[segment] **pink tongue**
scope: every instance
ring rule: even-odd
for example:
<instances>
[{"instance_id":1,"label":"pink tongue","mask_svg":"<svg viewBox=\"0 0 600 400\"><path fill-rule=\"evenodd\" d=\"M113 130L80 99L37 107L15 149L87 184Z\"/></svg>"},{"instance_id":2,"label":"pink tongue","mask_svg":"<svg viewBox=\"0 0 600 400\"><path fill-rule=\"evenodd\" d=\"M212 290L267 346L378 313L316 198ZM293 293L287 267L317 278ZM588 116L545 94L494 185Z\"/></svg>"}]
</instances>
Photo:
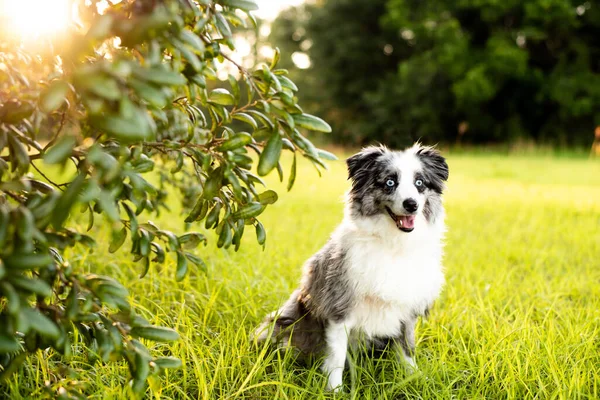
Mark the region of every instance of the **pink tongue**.
<instances>
[{"instance_id":1,"label":"pink tongue","mask_svg":"<svg viewBox=\"0 0 600 400\"><path fill-rule=\"evenodd\" d=\"M415 216L400 216L400 218L402 222L402 227L407 228L409 229L414 228Z\"/></svg>"}]
</instances>

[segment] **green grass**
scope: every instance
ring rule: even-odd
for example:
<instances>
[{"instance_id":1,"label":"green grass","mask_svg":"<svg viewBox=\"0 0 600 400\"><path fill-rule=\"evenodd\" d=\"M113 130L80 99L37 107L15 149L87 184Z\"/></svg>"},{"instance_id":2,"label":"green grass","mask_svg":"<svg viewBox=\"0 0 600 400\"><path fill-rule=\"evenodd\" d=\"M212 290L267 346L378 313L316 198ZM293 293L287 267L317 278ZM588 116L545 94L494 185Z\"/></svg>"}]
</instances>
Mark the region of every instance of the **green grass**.
<instances>
[{"instance_id":1,"label":"green grass","mask_svg":"<svg viewBox=\"0 0 600 400\"><path fill-rule=\"evenodd\" d=\"M323 244L342 216L342 195L348 187L343 162L331 163L331 170L319 180L309 164L303 162L294 191L285 194L284 185L271 181L280 194L280 201L268 208L262 219L269 235L266 250L262 251L248 233L240 253L215 249L214 242L196 252L210 265L207 275L193 270L183 282L175 283L173 261L160 269L153 267L145 279L136 278L140 270L123 252L108 255L106 230L94 231L99 245L93 254L72 251L71 257L80 268L116 276L130 289L133 301L153 323L172 326L182 334L182 341L167 345L150 344L156 354L165 352L181 358L186 366L151 381L148 398L202 398L295 399L338 398L367 399L439 398L444 399L600 398L600 162L578 158L559 158L549 155L517 156L449 154L450 180L446 200L448 230L445 263L448 282L429 319L418 324L416 359L421 371L409 376L392 358L358 359L354 384L347 375L345 394L334 396L323 391L325 381L317 366L302 368L270 350L253 348L247 336L266 313L276 309L297 284L302 263ZM127 398L127 370L125 364L87 366L85 357L74 356L73 361L93 398ZM39 354L8 383L12 399L40 396L45 380L53 380L52 369L61 364L56 356ZM182 226L175 217L166 215L156 222L182 233Z\"/></svg>"}]
</instances>

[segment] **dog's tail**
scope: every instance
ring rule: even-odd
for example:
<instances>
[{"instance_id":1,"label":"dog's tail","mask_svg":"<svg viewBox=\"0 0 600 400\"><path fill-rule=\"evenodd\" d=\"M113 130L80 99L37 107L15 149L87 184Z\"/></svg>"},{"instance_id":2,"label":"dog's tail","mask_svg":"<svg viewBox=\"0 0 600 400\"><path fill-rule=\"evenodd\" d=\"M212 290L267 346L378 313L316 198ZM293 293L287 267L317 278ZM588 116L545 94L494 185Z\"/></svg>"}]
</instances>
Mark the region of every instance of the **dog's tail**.
<instances>
[{"instance_id":1,"label":"dog's tail","mask_svg":"<svg viewBox=\"0 0 600 400\"><path fill-rule=\"evenodd\" d=\"M284 348L293 347L305 356L311 355L320 352L324 343L324 326L323 322L313 316L306 307L303 301L300 289L294 291L290 297L278 311L268 314L263 321L251 335L251 340L259 344L269 340L279 348Z\"/></svg>"}]
</instances>

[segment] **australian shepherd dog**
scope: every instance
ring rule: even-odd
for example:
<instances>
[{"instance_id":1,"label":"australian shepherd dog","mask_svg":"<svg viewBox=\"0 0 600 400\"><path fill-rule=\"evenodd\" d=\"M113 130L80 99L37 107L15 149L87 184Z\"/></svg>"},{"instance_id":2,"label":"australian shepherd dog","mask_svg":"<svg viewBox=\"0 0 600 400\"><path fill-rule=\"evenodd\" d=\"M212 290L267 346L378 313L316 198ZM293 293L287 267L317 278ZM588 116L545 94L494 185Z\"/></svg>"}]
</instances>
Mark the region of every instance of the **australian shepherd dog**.
<instances>
[{"instance_id":1,"label":"australian shepherd dog","mask_svg":"<svg viewBox=\"0 0 600 400\"><path fill-rule=\"evenodd\" d=\"M425 316L440 292L444 283L442 264L443 242L445 230L442 194L449 175L448 166L444 158L436 149L417 144L403 151L392 151L383 146L368 147L347 159L348 172L352 185L347 197L343 220L323 247L305 263L300 284L287 301L279 310L267 316L253 335L259 341L270 340L282 346L291 346L304 355L320 354L324 357L322 369L327 378L327 389L338 391L341 387L348 348L358 343L392 348L409 369L414 369L415 325L419 316Z\"/></svg>"}]
</instances>

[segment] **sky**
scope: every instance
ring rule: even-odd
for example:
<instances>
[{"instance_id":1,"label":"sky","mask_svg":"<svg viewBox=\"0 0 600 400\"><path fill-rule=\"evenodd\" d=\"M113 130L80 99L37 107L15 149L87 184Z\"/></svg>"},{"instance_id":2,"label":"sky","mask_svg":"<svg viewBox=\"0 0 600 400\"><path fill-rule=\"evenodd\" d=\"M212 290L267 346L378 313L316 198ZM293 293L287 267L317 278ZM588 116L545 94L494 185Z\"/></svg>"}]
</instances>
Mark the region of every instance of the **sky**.
<instances>
[{"instance_id":1,"label":"sky","mask_svg":"<svg viewBox=\"0 0 600 400\"><path fill-rule=\"evenodd\" d=\"M285 8L294 5L298 5L304 2L302 0L255 0L258 5L259 9L253 13L260 17L271 20L275 19L278 13Z\"/></svg>"}]
</instances>

